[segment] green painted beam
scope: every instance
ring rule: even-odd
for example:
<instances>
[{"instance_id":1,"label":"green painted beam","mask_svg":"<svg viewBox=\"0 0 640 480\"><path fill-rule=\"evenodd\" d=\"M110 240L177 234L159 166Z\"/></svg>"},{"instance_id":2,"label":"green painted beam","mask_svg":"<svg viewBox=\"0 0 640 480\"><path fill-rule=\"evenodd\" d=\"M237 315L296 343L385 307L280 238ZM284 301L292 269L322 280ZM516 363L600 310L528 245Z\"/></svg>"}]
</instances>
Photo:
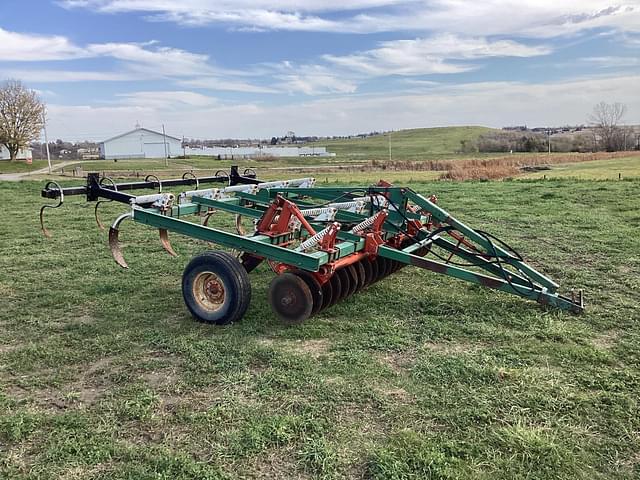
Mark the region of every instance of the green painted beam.
<instances>
[{"instance_id":1,"label":"green painted beam","mask_svg":"<svg viewBox=\"0 0 640 480\"><path fill-rule=\"evenodd\" d=\"M537 285L533 288L518 285L515 287L504 280L474 272L462 268L421 257L382 245L378 251L378 255L394 260L462 280L530 299L542 304L554 306L558 308L578 313L582 311L582 306L574 303L569 299L543 289Z\"/></svg>"},{"instance_id":2,"label":"green painted beam","mask_svg":"<svg viewBox=\"0 0 640 480\"><path fill-rule=\"evenodd\" d=\"M258 240L254 237L245 237L213 228L162 215L149 209L133 208L133 221L156 228L162 228L190 237L195 238L251 253L274 260L296 266L305 270L318 271L321 265L328 262L328 255L322 251L319 255L311 255L264 242Z\"/></svg>"},{"instance_id":3,"label":"green painted beam","mask_svg":"<svg viewBox=\"0 0 640 480\"><path fill-rule=\"evenodd\" d=\"M468 226L454 218L446 211L423 196L407 188L407 196L413 202L431 213L436 220L442 223L453 227L471 240L484 248L487 252L491 252L491 246L484 237ZM513 259L504 259L504 262L510 264L524 272L537 282L543 285L551 291L555 293L559 285L524 262ZM510 257L510 253L503 249L498 245L494 243L494 247L497 253Z\"/></svg>"}]
</instances>

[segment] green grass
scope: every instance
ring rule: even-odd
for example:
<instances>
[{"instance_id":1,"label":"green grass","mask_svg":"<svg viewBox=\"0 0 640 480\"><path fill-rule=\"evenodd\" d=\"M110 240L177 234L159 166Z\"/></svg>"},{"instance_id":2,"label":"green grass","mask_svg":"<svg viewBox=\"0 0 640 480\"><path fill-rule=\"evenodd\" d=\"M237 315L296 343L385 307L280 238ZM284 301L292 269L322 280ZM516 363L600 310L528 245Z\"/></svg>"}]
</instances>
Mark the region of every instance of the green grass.
<instances>
[{"instance_id":1,"label":"green grass","mask_svg":"<svg viewBox=\"0 0 640 480\"><path fill-rule=\"evenodd\" d=\"M524 175L525 178L568 178L591 179L605 180L606 179L618 179L620 174L622 178L640 178L640 156L635 155L625 158L593 161L556 165L552 166L551 170L535 172Z\"/></svg>"},{"instance_id":2,"label":"green grass","mask_svg":"<svg viewBox=\"0 0 640 480\"><path fill-rule=\"evenodd\" d=\"M461 140L475 140L482 134L492 130L486 127L474 126L462 126L460 127L447 127L412 129L402 130L391 133L391 143L392 159L397 160L419 160L439 158L448 158L456 156L461 147ZM373 159L380 160L389 159L389 135L379 135L372 137L336 140L332 141L319 141L317 145L327 147L328 151L336 153L338 157L355 160L359 158L365 162Z\"/></svg>"},{"instance_id":3,"label":"green grass","mask_svg":"<svg viewBox=\"0 0 640 480\"><path fill-rule=\"evenodd\" d=\"M163 254L155 231L125 221L121 237L131 270L117 268L106 247L106 233L95 228L92 205L71 197L62 208L46 211L46 220L55 237L47 241L38 231L39 182L5 183L0 189L0 361L0 479L82 478L87 479L346 478L415 479L631 479L640 476L640 347L638 293L640 288L639 181L415 182L414 189L439 196L441 205L466 222L504 238L537 267L566 287L585 288L588 309L582 317L544 309L527 301L408 267L296 328L284 328L272 316L265 297L272 274L263 266L252 274L253 301L243 322L223 328L198 324L190 318L181 300L180 274L190 257L208 247L190 239L172 236L178 259ZM123 205L105 204L101 215L106 222L125 210Z\"/></svg>"},{"instance_id":4,"label":"green grass","mask_svg":"<svg viewBox=\"0 0 640 480\"><path fill-rule=\"evenodd\" d=\"M48 166L47 160L33 160L32 164L28 164L24 161L17 161L13 162L6 160L2 160L0 163L0 174L13 173L19 173L28 172L44 168ZM58 162L52 161L53 166Z\"/></svg>"}]
</instances>

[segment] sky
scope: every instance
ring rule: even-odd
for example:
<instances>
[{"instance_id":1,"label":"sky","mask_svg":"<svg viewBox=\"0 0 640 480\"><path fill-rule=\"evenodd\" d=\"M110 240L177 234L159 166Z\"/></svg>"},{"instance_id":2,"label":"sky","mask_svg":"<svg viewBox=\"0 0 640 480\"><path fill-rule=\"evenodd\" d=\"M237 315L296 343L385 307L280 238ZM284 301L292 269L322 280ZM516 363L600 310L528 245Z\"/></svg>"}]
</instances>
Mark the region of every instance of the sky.
<instances>
[{"instance_id":1,"label":"sky","mask_svg":"<svg viewBox=\"0 0 640 480\"><path fill-rule=\"evenodd\" d=\"M586 123L593 106L601 101L627 104L626 124L640 124L640 0L222 0L0 0L0 79L20 79L46 102L49 138L99 141L141 125L182 138L269 138L293 131L298 135L345 135L363 132L452 125L483 125L497 127L514 125L549 126Z\"/></svg>"}]
</instances>

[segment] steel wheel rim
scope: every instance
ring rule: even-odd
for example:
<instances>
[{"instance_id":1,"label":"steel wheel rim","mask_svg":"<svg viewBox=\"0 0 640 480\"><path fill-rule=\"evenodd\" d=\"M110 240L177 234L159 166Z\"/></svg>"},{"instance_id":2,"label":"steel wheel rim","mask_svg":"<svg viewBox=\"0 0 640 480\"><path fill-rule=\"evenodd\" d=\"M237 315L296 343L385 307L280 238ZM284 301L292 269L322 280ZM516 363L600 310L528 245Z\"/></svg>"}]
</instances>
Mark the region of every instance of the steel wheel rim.
<instances>
[{"instance_id":1,"label":"steel wheel rim","mask_svg":"<svg viewBox=\"0 0 640 480\"><path fill-rule=\"evenodd\" d=\"M197 304L206 311L212 312L216 312L221 309L225 301L226 294L223 282L215 273L208 271L204 271L197 274L193 281L192 290L193 296Z\"/></svg>"}]
</instances>

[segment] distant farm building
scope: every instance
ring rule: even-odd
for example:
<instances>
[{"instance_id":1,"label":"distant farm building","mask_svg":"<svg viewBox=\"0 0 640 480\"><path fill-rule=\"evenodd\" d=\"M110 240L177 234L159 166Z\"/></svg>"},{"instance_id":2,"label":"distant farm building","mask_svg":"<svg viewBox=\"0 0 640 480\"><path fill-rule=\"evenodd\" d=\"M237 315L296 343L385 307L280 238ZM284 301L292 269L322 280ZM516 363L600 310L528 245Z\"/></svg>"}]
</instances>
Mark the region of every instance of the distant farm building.
<instances>
[{"instance_id":1,"label":"distant farm building","mask_svg":"<svg viewBox=\"0 0 640 480\"><path fill-rule=\"evenodd\" d=\"M282 146L253 146L249 147L185 147L185 153L189 156L209 156L221 159L237 159L267 157L303 157L307 156L314 157L326 157L335 156L335 153L327 152L326 147L306 146Z\"/></svg>"},{"instance_id":2,"label":"distant farm building","mask_svg":"<svg viewBox=\"0 0 640 480\"><path fill-rule=\"evenodd\" d=\"M99 143L100 157L106 159L139 158L155 158L174 157L182 154L182 143L181 139L167 135L144 128L138 127L133 130L111 138Z\"/></svg>"},{"instance_id":3,"label":"distant farm building","mask_svg":"<svg viewBox=\"0 0 640 480\"><path fill-rule=\"evenodd\" d=\"M23 160L32 161L32 151L29 147L25 149L19 149L16 159L19 160ZM10 154L8 149L4 145L0 145L0 160L10 160Z\"/></svg>"}]
</instances>

